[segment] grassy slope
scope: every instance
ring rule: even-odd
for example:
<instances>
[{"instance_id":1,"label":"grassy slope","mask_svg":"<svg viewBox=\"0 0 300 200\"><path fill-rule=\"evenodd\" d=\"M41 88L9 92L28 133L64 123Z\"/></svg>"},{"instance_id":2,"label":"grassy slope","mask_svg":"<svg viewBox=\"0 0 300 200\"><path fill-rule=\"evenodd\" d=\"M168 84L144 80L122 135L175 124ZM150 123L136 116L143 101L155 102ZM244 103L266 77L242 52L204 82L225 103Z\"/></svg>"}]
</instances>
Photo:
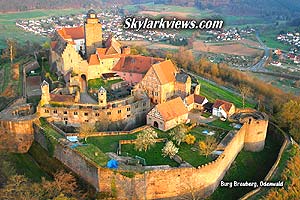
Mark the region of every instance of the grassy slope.
<instances>
[{"instance_id":1,"label":"grassy slope","mask_svg":"<svg viewBox=\"0 0 300 200\"><path fill-rule=\"evenodd\" d=\"M233 180L240 181L258 181L262 180L266 175L274 163L277 157L280 147L280 143L272 135L268 134L267 136L266 143L264 150L260 152L247 152L243 150L240 152L223 179L223 181L235 181ZM217 199L237 199L239 198L248 192L254 189L253 187L238 187L232 188L222 187L218 187L218 189L208 198L212 200Z\"/></svg>"},{"instance_id":2,"label":"grassy slope","mask_svg":"<svg viewBox=\"0 0 300 200\"><path fill-rule=\"evenodd\" d=\"M200 91L201 95L205 96L208 100L212 102L216 100L216 99L220 99L228 101L234 104L235 104L236 107L242 107L242 98L239 96L223 89L217 86L211 84L201 79L198 79L198 80L201 84L201 89ZM245 107L254 107L254 105L249 103L250 102L246 102L245 105Z\"/></svg>"},{"instance_id":3,"label":"grassy slope","mask_svg":"<svg viewBox=\"0 0 300 200\"><path fill-rule=\"evenodd\" d=\"M50 178L49 175L44 172L34 160L31 156L30 154L26 153L27 154L8 153L7 156L9 160L10 160L19 175L20 174L25 175L26 177L35 182L40 182L42 177L46 177L48 179Z\"/></svg>"}]
</instances>

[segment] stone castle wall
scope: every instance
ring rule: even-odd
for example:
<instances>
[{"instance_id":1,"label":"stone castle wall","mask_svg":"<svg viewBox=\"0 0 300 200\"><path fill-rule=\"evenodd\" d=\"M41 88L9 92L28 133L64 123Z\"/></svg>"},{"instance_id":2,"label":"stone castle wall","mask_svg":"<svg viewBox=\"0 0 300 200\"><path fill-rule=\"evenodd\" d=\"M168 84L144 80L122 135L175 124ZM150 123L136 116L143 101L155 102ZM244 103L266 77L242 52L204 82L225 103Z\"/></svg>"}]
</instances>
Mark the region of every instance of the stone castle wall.
<instances>
[{"instance_id":1,"label":"stone castle wall","mask_svg":"<svg viewBox=\"0 0 300 200\"><path fill-rule=\"evenodd\" d=\"M171 198L175 199L179 196L190 196L192 191L199 191L200 197L207 197L217 188L220 182L240 151L245 147L244 145L262 140L264 137L259 138L255 137L258 133L263 135L267 133L261 131L267 130L267 120L250 118L252 119L250 123L244 123L240 130L231 133L230 138L226 143L223 153L215 160L207 164L198 167L158 168L147 170L143 173L135 172L129 176L118 170L114 170L100 167L76 151L76 149L72 149L67 145L61 142L57 142L53 155L56 158L101 192L113 193L119 199L129 199L131 196L134 199L158 199ZM49 146L45 137L40 130L35 128L35 140L39 142L43 147L49 151ZM257 151L257 148L250 149L252 151Z\"/></svg>"}]
</instances>

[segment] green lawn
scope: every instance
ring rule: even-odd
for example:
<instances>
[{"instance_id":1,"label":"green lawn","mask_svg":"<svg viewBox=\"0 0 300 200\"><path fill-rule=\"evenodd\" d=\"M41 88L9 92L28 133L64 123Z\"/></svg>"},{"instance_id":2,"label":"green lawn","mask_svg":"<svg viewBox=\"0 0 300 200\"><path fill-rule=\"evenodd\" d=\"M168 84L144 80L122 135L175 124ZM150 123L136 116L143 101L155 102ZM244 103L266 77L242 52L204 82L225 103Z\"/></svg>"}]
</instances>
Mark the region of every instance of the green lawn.
<instances>
[{"instance_id":1,"label":"green lawn","mask_svg":"<svg viewBox=\"0 0 300 200\"><path fill-rule=\"evenodd\" d=\"M92 161L99 165L103 167L106 166L107 163L109 159L99 148L92 144L88 144L87 146L80 146L75 148L76 150L88 158Z\"/></svg>"},{"instance_id":2,"label":"green lawn","mask_svg":"<svg viewBox=\"0 0 300 200\"><path fill-rule=\"evenodd\" d=\"M234 129L231 125L230 127L231 122L227 121L229 120L223 121L219 120L221 119L217 119L212 122L208 123L208 125L210 125L218 127L229 131L231 130L235 130L235 127Z\"/></svg>"},{"instance_id":3,"label":"green lawn","mask_svg":"<svg viewBox=\"0 0 300 200\"><path fill-rule=\"evenodd\" d=\"M87 139L88 143L92 144L98 147L101 151L105 153L108 152L112 152L116 153L118 146L119 140L127 140L136 139L137 132L136 134L132 134L115 136L104 136L94 137L90 137Z\"/></svg>"},{"instance_id":4,"label":"green lawn","mask_svg":"<svg viewBox=\"0 0 300 200\"><path fill-rule=\"evenodd\" d=\"M165 144L162 142L158 142L148 150L146 152L142 151L139 151L135 150L134 145L135 144L128 144L122 145L122 155L127 156L127 154L132 157L137 156L144 158L146 161L146 165L152 166L153 165L169 165L175 167L179 166L178 165L176 162L168 157L163 157L162 154L162 150Z\"/></svg>"},{"instance_id":5,"label":"green lawn","mask_svg":"<svg viewBox=\"0 0 300 200\"><path fill-rule=\"evenodd\" d=\"M133 157L137 155L146 159L147 165L162 165L167 164L171 166L179 165L172 160L168 158L161 157L161 151L165 143L160 142L146 152L140 152L135 150L133 144L122 145L122 154L127 155L126 153ZM88 143L97 146L103 153L110 152L116 152L119 144L119 140L129 140L136 139L139 132L133 134L114 136L110 136L90 137L87 139ZM199 155L198 151L195 152L191 150L192 145L188 145L184 142L182 142L179 147L179 151L178 155L182 157L186 161L192 165L196 167L203 164L210 162L213 158ZM189 132L196 137L196 141L195 146L200 141L205 139L206 136L201 132L204 130L212 130L208 127L195 127ZM158 138L166 138L169 140L173 139L168 135L168 132L165 132L155 129L158 134ZM222 131L216 131L215 137L216 137L218 141L222 139L226 134L222 134Z\"/></svg>"},{"instance_id":6,"label":"green lawn","mask_svg":"<svg viewBox=\"0 0 300 200\"><path fill-rule=\"evenodd\" d=\"M276 138L276 136L268 134L267 136L266 143L264 150L260 152L247 152L243 150L240 152L228 171L222 181L249 181L247 182L255 181L259 181L264 179L268 172L271 168L277 158L277 155L279 151L281 144ZM215 192L208 198L212 200L217 199L237 199L241 197L248 192L254 189L253 187L237 187L233 188L221 187L219 186Z\"/></svg>"},{"instance_id":7,"label":"green lawn","mask_svg":"<svg viewBox=\"0 0 300 200\"><path fill-rule=\"evenodd\" d=\"M122 79L118 79L106 81L101 78L95 78L97 79L92 79L88 80L88 88L91 89L99 89L101 86L105 88L105 89L109 89L111 86L113 84L123 81Z\"/></svg>"},{"instance_id":8,"label":"green lawn","mask_svg":"<svg viewBox=\"0 0 300 200\"><path fill-rule=\"evenodd\" d=\"M219 99L227 101L232 103L237 107L241 108L242 106L242 98L236 94L233 93L229 91L223 89L218 86L214 85L213 85L210 83L201 79L198 79L199 83L201 83L201 89L200 91L201 95L205 96L209 101L213 102L217 99ZM254 105L246 101L245 106L245 107L249 107L253 108L254 106Z\"/></svg>"}]
</instances>

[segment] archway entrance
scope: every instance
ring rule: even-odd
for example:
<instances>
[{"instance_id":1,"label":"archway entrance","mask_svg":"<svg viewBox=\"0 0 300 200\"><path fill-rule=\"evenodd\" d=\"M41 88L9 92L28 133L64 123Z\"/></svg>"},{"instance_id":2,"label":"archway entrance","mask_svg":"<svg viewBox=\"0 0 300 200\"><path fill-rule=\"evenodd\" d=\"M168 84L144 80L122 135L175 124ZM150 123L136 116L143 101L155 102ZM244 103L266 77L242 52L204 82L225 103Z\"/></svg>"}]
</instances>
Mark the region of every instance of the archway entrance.
<instances>
[{"instance_id":1,"label":"archway entrance","mask_svg":"<svg viewBox=\"0 0 300 200\"><path fill-rule=\"evenodd\" d=\"M87 86L86 75L84 74L82 74L80 79L81 87L81 92L84 93L86 92Z\"/></svg>"},{"instance_id":2,"label":"archway entrance","mask_svg":"<svg viewBox=\"0 0 300 200\"><path fill-rule=\"evenodd\" d=\"M156 121L155 120L153 126L156 128L158 128L158 122Z\"/></svg>"}]
</instances>

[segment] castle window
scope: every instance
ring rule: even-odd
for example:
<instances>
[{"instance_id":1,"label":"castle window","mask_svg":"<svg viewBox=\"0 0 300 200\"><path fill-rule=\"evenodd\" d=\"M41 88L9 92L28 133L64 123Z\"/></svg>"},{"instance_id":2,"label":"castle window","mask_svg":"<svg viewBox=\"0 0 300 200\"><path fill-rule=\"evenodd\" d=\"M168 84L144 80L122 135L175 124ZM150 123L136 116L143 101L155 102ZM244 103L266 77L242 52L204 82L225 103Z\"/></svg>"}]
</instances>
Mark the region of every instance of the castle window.
<instances>
[{"instance_id":1,"label":"castle window","mask_svg":"<svg viewBox=\"0 0 300 200\"><path fill-rule=\"evenodd\" d=\"M95 116L98 117L99 115L99 113L96 113Z\"/></svg>"},{"instance_id":2,"label":"castle window","mask_svg":"<svg viewBox=\"0 0 300 200\"><path fill-rule=\"evenodd\" d=\"M102 99L100 102L101 103L103 103Z\"/></svg>"},{"instance_id":3,"label":"castle window","mask_svg":"<svg viewBox=\"0 0 300 200\"><path fill-rule=\"evenodd\" d=\"M53 113L56 114L57 114L57 110L54 110Z\"/></svg>"},{"instance_id":4,"label":"castle window","mask_svg":"<svg viewBox=\"0 0 300 200\"><path fill-rule=\"evenodd\" d=\"M67 111L64 111L64 114L67 114Z\"/></svg>"},{"instance_id":5,"label":"castle window","mask_svg":"<svg viewBox=\"0 0 300 200\"><path fill-rule=\"evenodd\" d=\"M143 104L144 108L146 105L145 101Z\"/></svg>"},{"instance_id":6,"label":"castle window","mask_svg":"<svg viewBox=\"0 0 300 200\"><path fill-rule=\"evenodd\" d=\"M158 96L158 92L155 92L155 96Z\"/></svg>"},{"instance_id":7,"label":"castle window","mask_svg":"<svg viewBox=\"0 0 300 200\"><path fill-rule=\"evenodd\" d=\"M85 122L89 122L89 120L85 120Z\"/></svg>"},{"instance_id":8,"label":"castle window","mask_svg":"<svg viewBox=\"0 0 300 200\"><path fill-rule=\"evenodd\" d=\"M107 115L111 115L111 112L107 112Z\"/></svg>"},{"instance_id":9,"label":"castle window","mask_svg":"<svg viewBox=\"0 0 300 200\"><path fill-rule=\"evenodd\" d=\"M45 109L45 113L49 113L49 110Z\"/></svg>"},{"instance_id":10,"label":"castle window","mask_svg":"<svg viewBox=\"0 0 300 200\"><path fill-rule=\"evenodd\" d=\"M130 115L127 115L127 117L130 117Z\"/></svg>"},{"instance_id":11,"label":"castle window","mask_svg":"<svg viewBox=\"0 0 300 200\"><path fill-rule=\"evenodd\" d=\"M64 121L67 121L68 119L69 118L64 118Z\"/></svg>"},{"instance_id":12,"label":"castle window","mask_svg":"<svg viewBox=\"0 0 300 200\"><path fill-rule=\"evenodd\" d=\"M121 112L121 110L118 110L118 114L122 113Z\"/></svg>"},{"instance_id":13,"label":"castle window","mask_svg":"<svg viewBox=\"0 0 300 200\"><path fill-rule=\"evenodd\" d=\"M130 107L129 108L128 106L127 111L130 111Z\"/></svg>"},{"instance_id":14,"label":"castle window","mask_svg":"<svg viewBox=\"0 0 300 200\"><path fill-rule=\"evenodd\" d=\"M88 116L88 113L84 113L84 116Z\"/></svg>"},{"instance_id":15,"label":"castle window","mask_svg":"<svg viewBox=\"0 0 300 200\"><path fill-rule=\"evenodd\" d=\"M74 112L74 115L78 115L78 112Z\"/></svg>"}]
</instances>

